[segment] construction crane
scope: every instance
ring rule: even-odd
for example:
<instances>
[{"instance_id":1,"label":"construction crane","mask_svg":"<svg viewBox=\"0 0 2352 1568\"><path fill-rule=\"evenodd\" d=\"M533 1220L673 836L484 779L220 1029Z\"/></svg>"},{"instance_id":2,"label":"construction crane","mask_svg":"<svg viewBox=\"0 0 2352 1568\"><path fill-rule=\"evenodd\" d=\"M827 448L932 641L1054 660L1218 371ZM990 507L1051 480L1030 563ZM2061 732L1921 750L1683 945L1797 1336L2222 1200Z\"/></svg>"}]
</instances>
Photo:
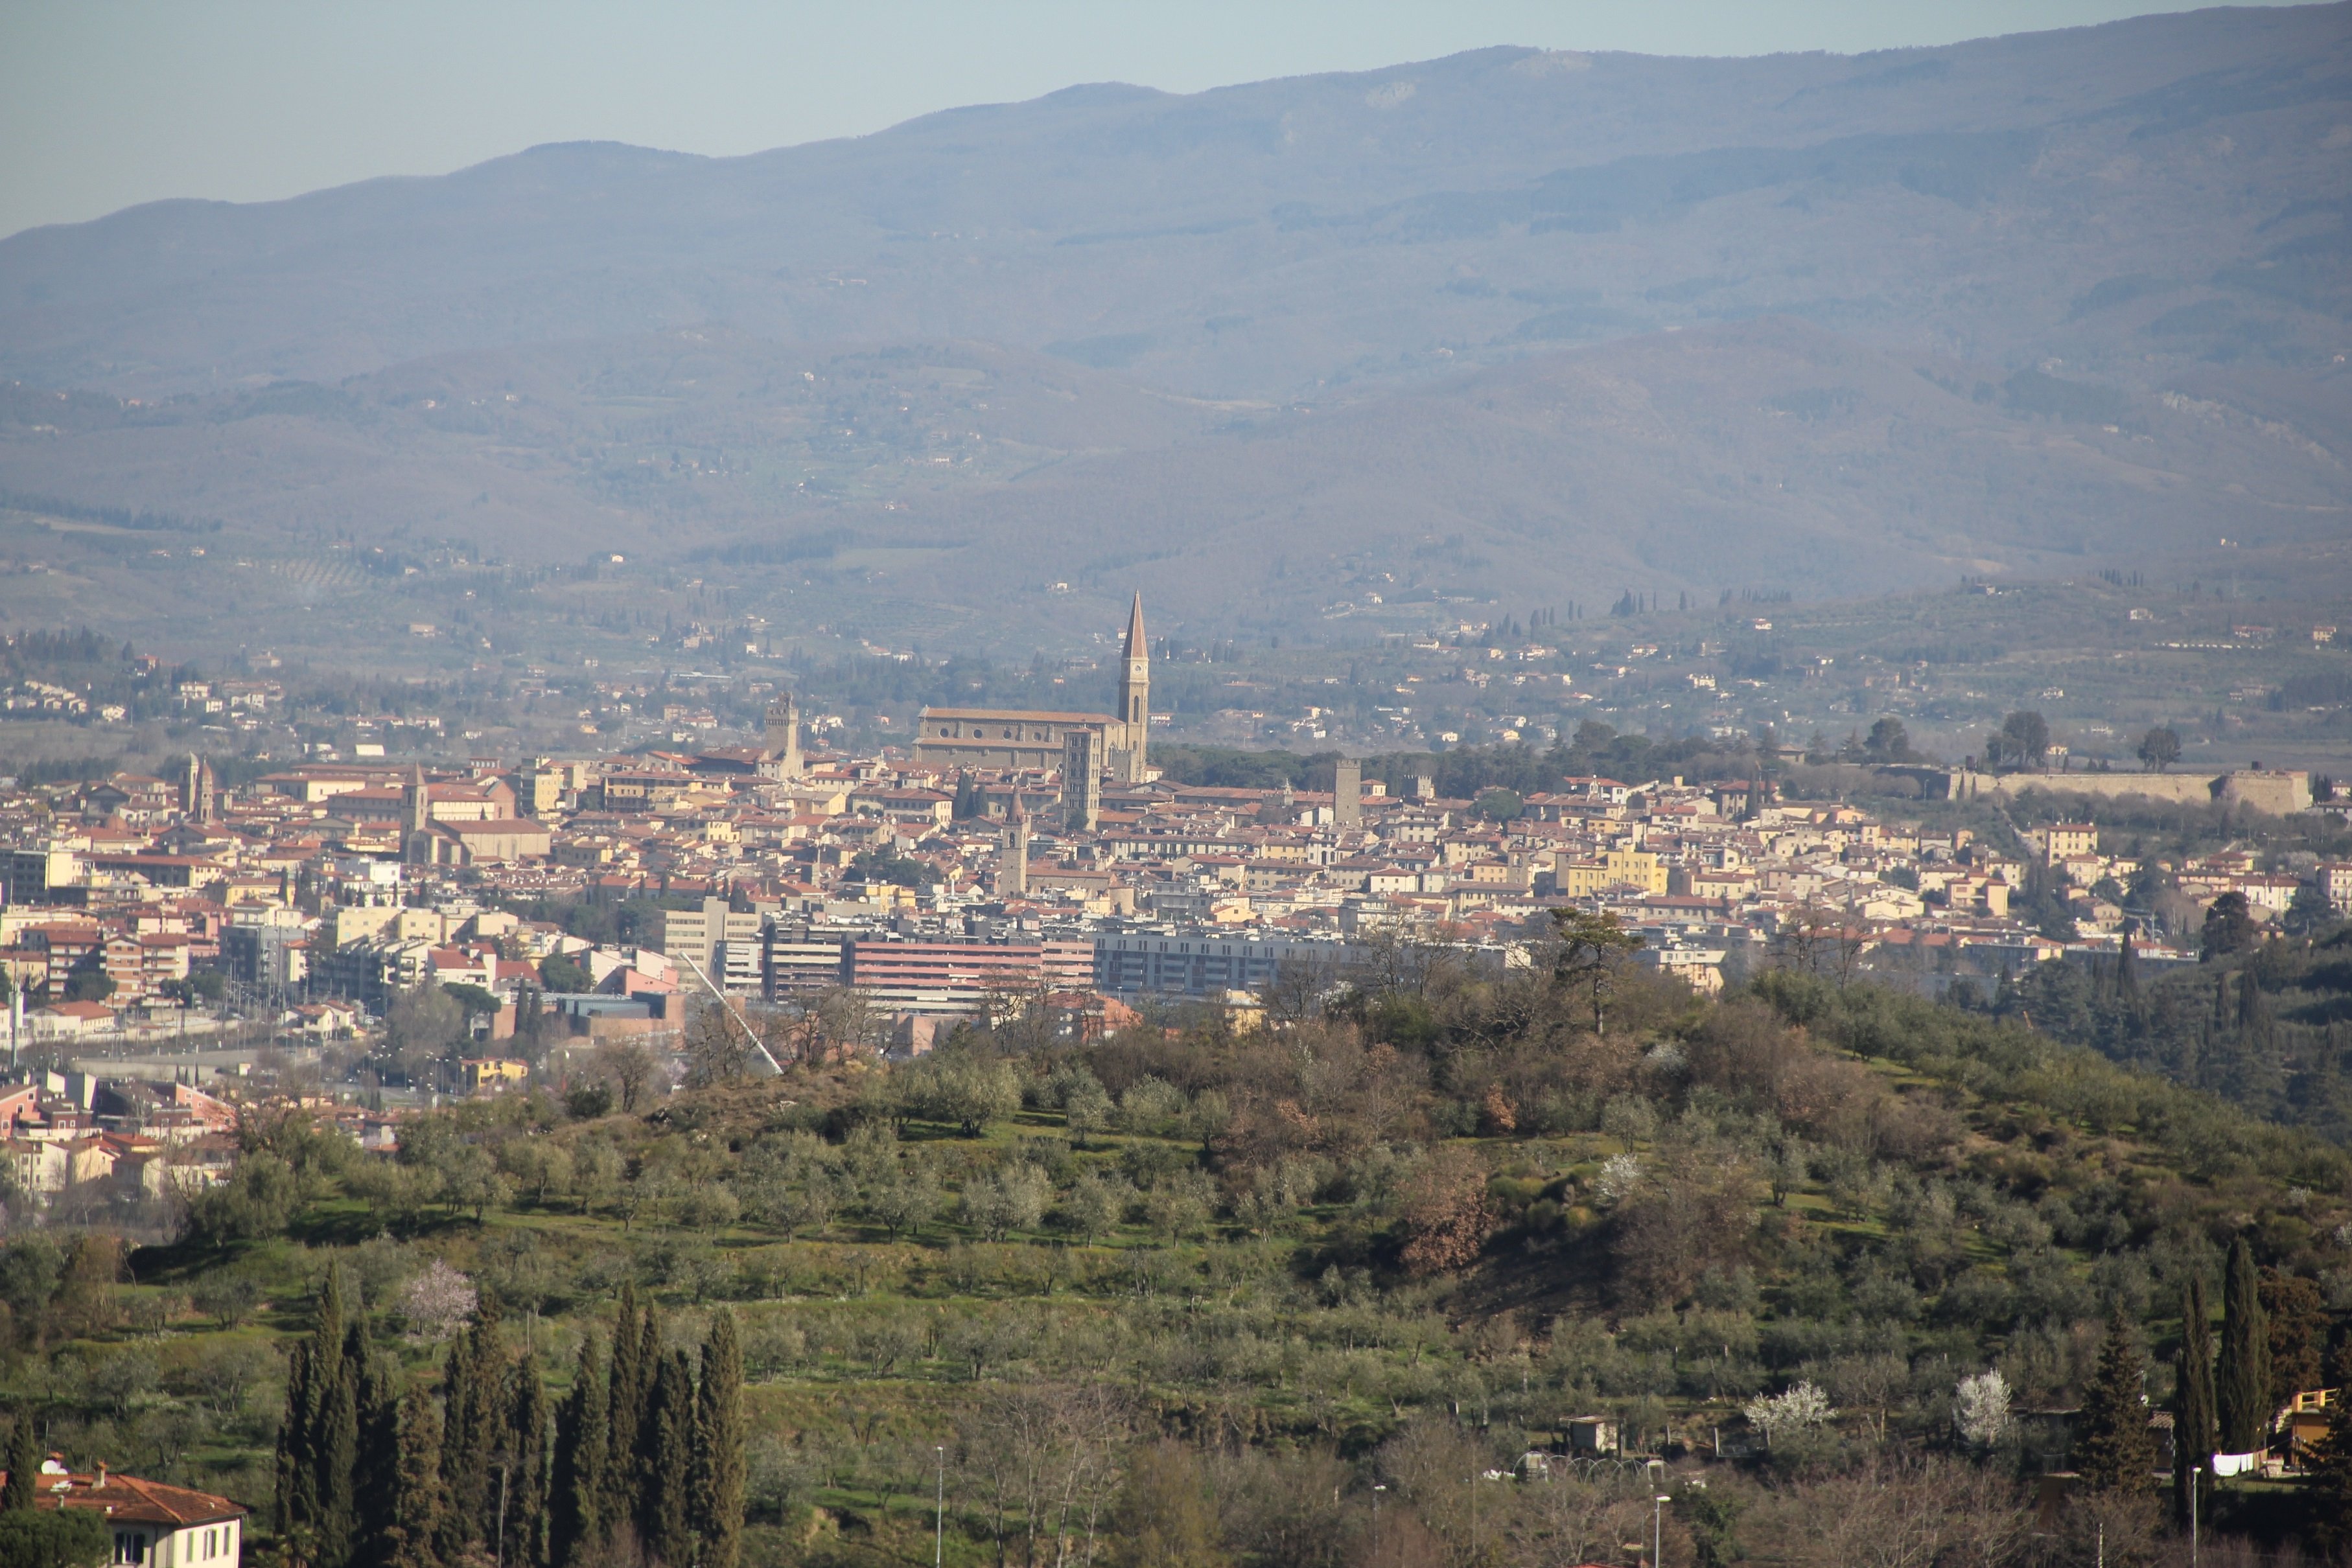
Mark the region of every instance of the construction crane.
<instances>
[{"instance_id":1,"label":"construction crane","mask_svg":"<svg viewBox=\"0 0 2352 1568\"><path fill-rule=\"evenodd\" d=\"M782 1076L784 1070L724 990L716 985L703 968L690 955L680 953L676 956L691 969L697 977L719 1001L724 1010L742 1030L747 1040L775 1074Z\"/></svg>"}]
</instances>

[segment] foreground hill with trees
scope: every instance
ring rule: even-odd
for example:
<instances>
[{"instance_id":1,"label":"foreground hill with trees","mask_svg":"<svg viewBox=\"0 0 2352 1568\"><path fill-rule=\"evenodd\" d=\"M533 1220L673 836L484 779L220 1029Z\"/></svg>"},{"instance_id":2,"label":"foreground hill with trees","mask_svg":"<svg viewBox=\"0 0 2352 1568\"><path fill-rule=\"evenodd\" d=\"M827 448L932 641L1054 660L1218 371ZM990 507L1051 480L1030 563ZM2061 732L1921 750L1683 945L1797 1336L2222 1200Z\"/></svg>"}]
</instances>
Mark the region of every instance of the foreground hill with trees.
<instances>
[{"instance_id":1,"label":"foreground hill with trees","mask_svg":"<svg viewBox=\"0 0 2352 1568\"><path fill-rule=\"evenodd\" d=\"M1669 1563L2014 1563L2185 1554L2149 1413L2168 1410L2228 1452L2294 1393L2341 1376L2352 1319L2352 1154L2016 1023L1780 970L1717 1000L1563 946L1528 969L1482 976L1434 948L1252 1023L1222 1013L1082 1043L1042 1038L1017 1018L902 1065L825 1060L755 1080L707 1028L688 1085L620 1113L610 1083L461 1104L410 1124L397 1157L371 1156L293 1113L251 1116L234 1177L193 1205L179 1241L129 1249L101 1230L19 1229L0 1259L18 1416L69 1456L226 1490L261 1507L289 1563L885 1563L926 1556L975 1563L1533 1563L1626 1561L1657 1532ZM2335 1458L2307 1479L2227 1481L2200 1499L2206 1531L2339 1552L2352 1443L2337 1416ZM1576 1453L1589 1416L1613 1425L1622 1452Z\"/></svg>"}]
</instances>

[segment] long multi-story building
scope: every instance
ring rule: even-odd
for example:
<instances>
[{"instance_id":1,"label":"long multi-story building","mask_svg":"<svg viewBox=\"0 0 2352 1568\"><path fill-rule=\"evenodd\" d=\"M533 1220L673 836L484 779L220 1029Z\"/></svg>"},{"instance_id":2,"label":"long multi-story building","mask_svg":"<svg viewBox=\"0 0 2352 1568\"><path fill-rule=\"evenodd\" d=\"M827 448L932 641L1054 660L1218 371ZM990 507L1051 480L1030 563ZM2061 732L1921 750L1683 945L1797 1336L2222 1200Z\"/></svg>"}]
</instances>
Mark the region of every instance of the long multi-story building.
<instances>
[{"instance_id":1,"label":"long multi-story building","mask_svg":"<svg viewBox=\"0 0 2352 1568\"><path fill-rule=\"evenodd\" d=\"M860 937L845 941L840 948L842 983L866 992L877 1007L895 1012L965 1013L978 1011L988 997L1090 988L1094 974L1094 944L1087 940L1021 942L899 940Z\"/></svg>"},{"instance_id":2,"label":"long multi-story building","mask_svg":"<svg viewBox=\"0 0 2352 1568\"><path fill-rule=\"evenodd\" d=\"M1358 945L1328 940L1294 939L1205 928L1108 933L1094 940L1092 984L1105 993L1221 997L1230 991L1258 991L1273 983L1286 965L1302 966L1329 976L1332 982L1370 960L1370 950Z\"/></svg>"},{"instance_id":3,"label":"long multi-story building","mask_svg":"<svg viewBox=\"0 0 2352 1568\"><path fill-rule=\"evenodd\" d=\"M829 988L842 985L842 946L846 932L772 922L764 933L763 993L770 1002Z\"/></svg>"},{"instance_id":4,"label":"long multi-story building","mask_svg":"<svg viewBox=\"0 0 2352 1568\"><path fill-rule=\"evenodd\" d=\"M1087 939L1001 940L982 936L908 939L872 931L771 922L765 934L764 992L771 1001L836 987L851 987L866 992L875 1006L890 1012L966 1014L977 1011L990 996L1088 988L1093 985L1095 944Z\"/></svg>"}]
</instances>

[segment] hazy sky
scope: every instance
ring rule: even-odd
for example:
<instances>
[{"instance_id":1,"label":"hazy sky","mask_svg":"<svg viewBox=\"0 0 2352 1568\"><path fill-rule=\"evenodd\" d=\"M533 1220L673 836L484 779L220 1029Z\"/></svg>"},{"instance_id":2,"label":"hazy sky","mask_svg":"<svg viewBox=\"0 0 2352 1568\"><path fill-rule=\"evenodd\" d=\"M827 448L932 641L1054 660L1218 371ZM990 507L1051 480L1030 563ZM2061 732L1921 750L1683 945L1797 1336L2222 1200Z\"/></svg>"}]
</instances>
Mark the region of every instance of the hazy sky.
<instances>
[{"instance_id":1,"label":"hazy sky","mask_svg":"<svg viewBox=\"0 0 2352 1568\"><path fill-rule=\"evenodd\" d=\"M541 142L596 138L718 155L870 131L919 114L960 104L1025 99L1076 82L1118 79L1179 91L1285 75L1368 68L1496 44L1692 54L1872 50L2192 8L2159 0L856 0L624 4L602 0L0 0L0 235L173 195L259 201L382 174L443 172Z\"/></svg>"}]
</instances>

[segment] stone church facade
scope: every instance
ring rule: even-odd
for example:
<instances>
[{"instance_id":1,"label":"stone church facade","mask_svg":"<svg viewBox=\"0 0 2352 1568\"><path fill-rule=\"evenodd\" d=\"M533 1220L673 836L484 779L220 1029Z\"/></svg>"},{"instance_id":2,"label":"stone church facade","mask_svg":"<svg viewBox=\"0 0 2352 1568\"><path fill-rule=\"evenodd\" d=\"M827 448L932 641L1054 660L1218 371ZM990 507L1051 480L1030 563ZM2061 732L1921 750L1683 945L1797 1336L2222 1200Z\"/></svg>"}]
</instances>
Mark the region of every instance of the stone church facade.
<instances>
[{"instance_id":1,"label":"stone church facade","mask_svg":"<svg viewBox=\"0 0 2352 1568\"><path fill-rule=\"evenodd\" d=\"M1050 771L1061 768L1073 732L1092 732L1097 738L1096 752L1115 782L1132 783L1145 779L1150 717L1150 659L1139 593L1133 602L1124 642L1117 714L968 708L926 707L918 719L917 762L950 769Z\"/></svg>"}]
</instances>

